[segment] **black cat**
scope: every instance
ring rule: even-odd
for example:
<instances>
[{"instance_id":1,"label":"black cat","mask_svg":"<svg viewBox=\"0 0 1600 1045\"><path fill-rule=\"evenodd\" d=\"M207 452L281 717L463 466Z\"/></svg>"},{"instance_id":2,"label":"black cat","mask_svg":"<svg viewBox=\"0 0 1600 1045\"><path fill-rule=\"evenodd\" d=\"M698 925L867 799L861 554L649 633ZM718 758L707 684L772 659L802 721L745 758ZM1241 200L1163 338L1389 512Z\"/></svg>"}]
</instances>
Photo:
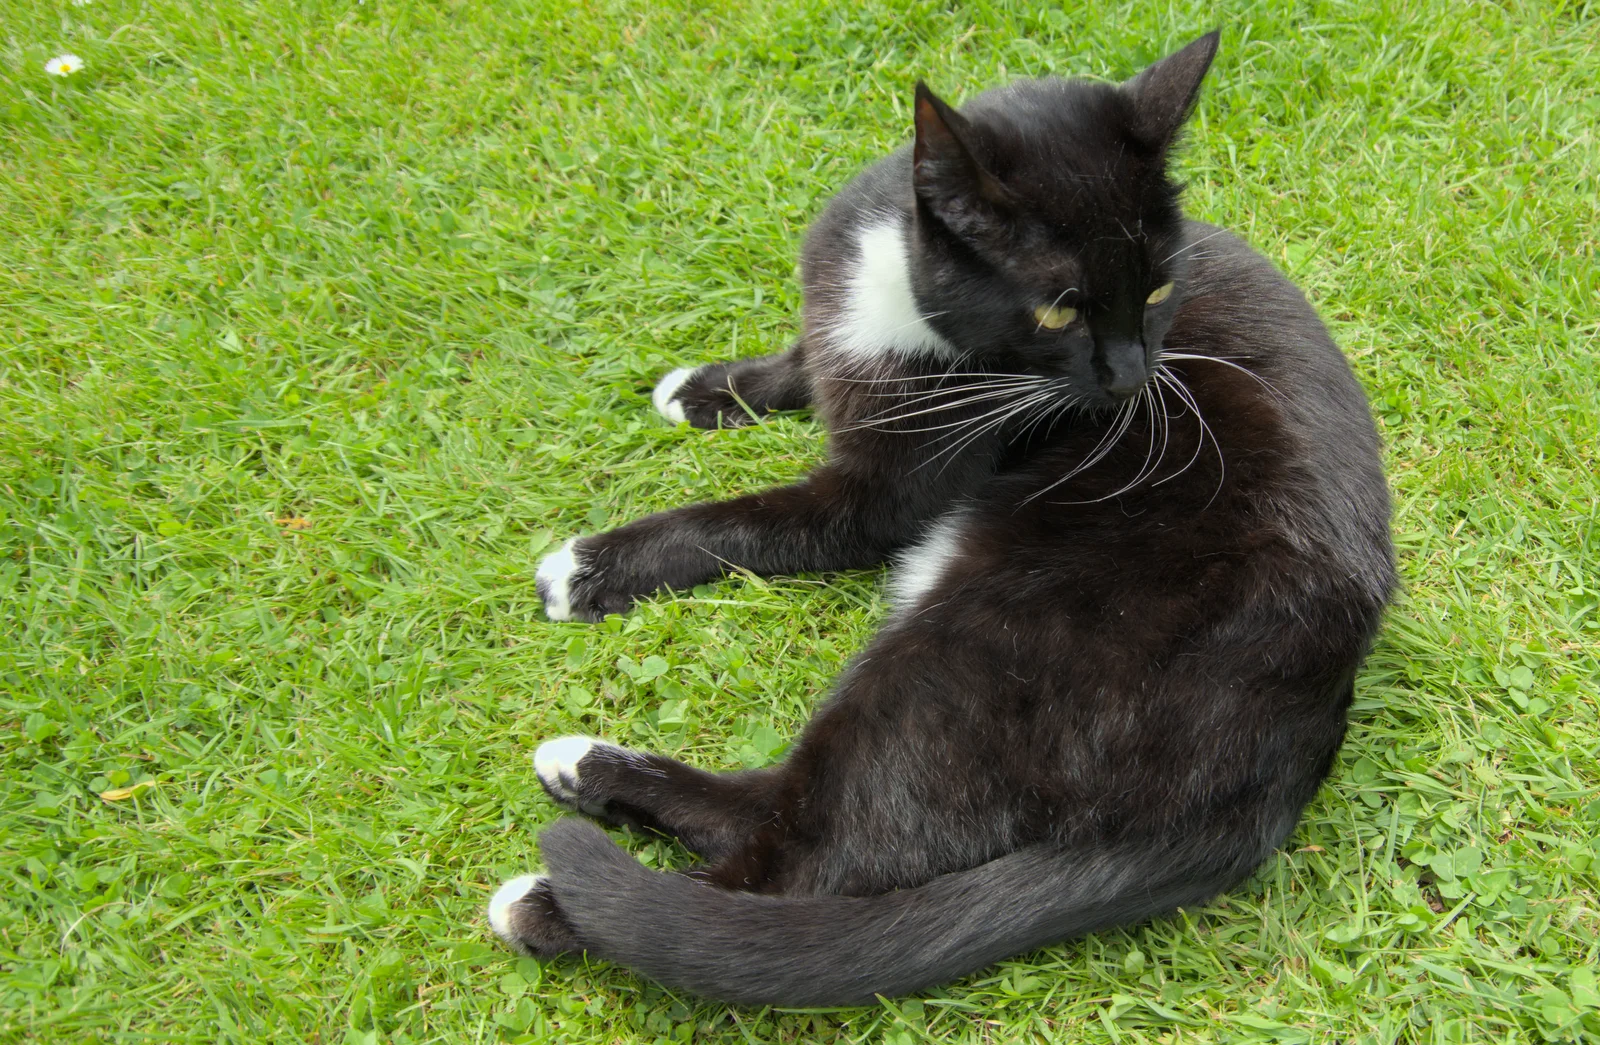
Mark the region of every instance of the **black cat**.
<instances>
[{"instance_id":1,"label":"black cat","mask_svg":"<svg viewBox=\"0 0 1600 1045\"><path fill-rule=\"evenodd\" d=\"M1346 363L1300 292L1236 237L1182 218L1166 161L1218 46L1212 32L1120 85L1040 79L984 93L957 112L918 84L914 143L867 170L834 198L804 247L805 332L786 354L669 374L655 394L664 414L707 428L813 402L830 428L830 462L793 487L663 513L569 544L539 567L539 588L551 618L595 620L662 588L688 588L736 566L763 574L869 567L902 552L891 617L777 767L718 775L583 737L550 741L535 754L536 774L558 803L606 821L668 832L708 861L687 876L647 870L585 821L563 821L540 836L548 872L507 882L488 909L493 928L516 949L539 957L584 950L713 999L794 1005L848 1003L913 991L1043 944L1201 903L1242 880L1289 835L1340 746L1354 679L1394 582L1386 493L1370 411Z\"/></svg>"}]
</instances>

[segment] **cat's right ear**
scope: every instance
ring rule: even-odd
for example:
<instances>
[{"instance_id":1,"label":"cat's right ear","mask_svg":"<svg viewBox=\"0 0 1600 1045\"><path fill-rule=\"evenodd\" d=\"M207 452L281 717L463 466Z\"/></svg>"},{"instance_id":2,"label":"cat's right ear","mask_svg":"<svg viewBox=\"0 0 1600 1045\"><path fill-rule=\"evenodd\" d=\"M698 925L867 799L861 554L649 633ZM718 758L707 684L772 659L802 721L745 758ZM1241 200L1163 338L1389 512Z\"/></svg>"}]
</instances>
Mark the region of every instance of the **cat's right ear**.
<instances>
[{"instance_id":1,"label":"cat's right ear","mask_svg":"<svg viewBox=\"0 0 1600 1045\"><path fill-rule=\"evenodd\" d=\"M939 98L920 80L916 83L914 108L915 140L913 151L913 183L918 198L956 232L968 231L973 221L992 216L1007 202L1008 195L1004 187L987 168L981 158L981 144L967 119Z\"/></svg>"}]
</instances>

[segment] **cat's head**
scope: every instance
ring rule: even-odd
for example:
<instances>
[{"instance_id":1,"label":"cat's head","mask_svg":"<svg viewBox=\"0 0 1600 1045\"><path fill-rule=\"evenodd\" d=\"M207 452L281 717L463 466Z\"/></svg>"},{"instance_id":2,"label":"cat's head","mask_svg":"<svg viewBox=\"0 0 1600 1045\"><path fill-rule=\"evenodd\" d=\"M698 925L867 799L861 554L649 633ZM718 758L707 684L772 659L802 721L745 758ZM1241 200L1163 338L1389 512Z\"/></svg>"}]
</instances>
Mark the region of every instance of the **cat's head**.
<instances>
[{"instance_id":1,"label":"cat's head","mask_svg":"<svg viewBox=\"0 0 1600 1045\"><path fill-rule=\"evenodd\" d=\"M1136 394L1149 378L1164 335L1184 295L1183 223L1166 161L1216 52L1219 33L1213 31L1119 85L1054 79L1025 81L980 96L960 113L917 84L913 173L918 218L913 283L930 324L967 354L1066 379L1090 402L1114 403Z\"/></svg>"}]
</instances>

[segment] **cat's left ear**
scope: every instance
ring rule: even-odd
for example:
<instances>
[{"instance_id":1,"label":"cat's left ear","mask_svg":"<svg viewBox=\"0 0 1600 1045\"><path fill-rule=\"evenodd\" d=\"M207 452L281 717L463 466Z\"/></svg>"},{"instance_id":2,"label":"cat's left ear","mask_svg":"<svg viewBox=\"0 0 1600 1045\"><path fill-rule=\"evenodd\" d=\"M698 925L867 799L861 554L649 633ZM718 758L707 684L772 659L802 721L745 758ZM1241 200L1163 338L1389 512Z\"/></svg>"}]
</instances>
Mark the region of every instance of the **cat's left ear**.
<instances>
[{"instance_id":1,"label":"cat's left ear","mask_svg":"<svg viewBox=\"0 0 1600 1045\"><path fill-rule=\"evenodd\" d=\"M1173 139L1193 109L1202 81L1214 58L1218 47L1220 30L1214 30L1174 53L1156 62L1121 86L1134 105L1134 136L1156 148L1164 149Z\"/></svg>"}]
</instances>

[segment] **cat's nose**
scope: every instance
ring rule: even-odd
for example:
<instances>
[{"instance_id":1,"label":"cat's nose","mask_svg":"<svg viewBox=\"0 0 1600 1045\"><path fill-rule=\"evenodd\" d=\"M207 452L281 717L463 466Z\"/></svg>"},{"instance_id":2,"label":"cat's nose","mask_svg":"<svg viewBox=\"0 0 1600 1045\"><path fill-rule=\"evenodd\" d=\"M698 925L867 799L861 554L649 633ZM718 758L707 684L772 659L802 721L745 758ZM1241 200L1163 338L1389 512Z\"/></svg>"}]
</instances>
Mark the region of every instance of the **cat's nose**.
<instances>
[{"instance_id":1,"label":"cat's nose","mask_svg":"<svg viewBox=\"0 0 1600 1045\"><path fill-rule=\"evenodd\" d=\"M1100 387L1107 395L1116 400L1125 400L1135 395L1148 379L1145 346L1140 339L1106 339L1097 344L1096 360Z\"/></svg>"}]
</instances>

